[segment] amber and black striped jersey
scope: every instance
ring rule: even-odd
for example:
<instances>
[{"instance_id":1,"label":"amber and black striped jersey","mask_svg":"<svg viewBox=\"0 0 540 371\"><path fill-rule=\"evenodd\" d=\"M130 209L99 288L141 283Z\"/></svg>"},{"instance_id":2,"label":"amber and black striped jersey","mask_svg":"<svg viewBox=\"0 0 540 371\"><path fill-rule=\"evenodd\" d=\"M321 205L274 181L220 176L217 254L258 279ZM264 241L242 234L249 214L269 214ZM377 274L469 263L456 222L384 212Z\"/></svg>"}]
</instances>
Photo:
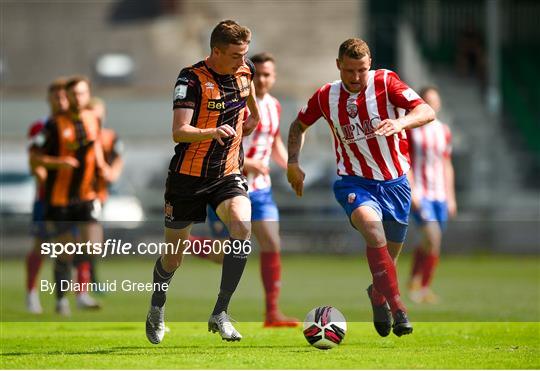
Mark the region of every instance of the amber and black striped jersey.
<instances>
[{"instance_id":1,"label":"amber and black striped jersey","mask_svg":"<svg viewBox=\"0 0 540 371\"><path fill-rule=\"evenodd\" d=\"M91 201L97 197L95 185L96 181L96 157L94 145L100 134L100 124L98 119L92 111L85 110L77 117L73 117L69 114L63 114L54 116L47 121L43 130L45 140L42 148L44 154L52 156L68 156L75 157L79 163L79 168L67 168L49 169L45 186L45 200L48 205L56 207L69 206L80 202Z\"/></svg>"},{"instance_id":2,"label":"amber and black striped jersey","mask_svg":"<svg viewBox=\"0 0 540 371\"><path fill-rule=\"evenodd\" d=\"M236 130L237 136L223 139L225 145L220 145L217 141L212 139L191 143L179 143L175 148L175 154L171 161L169 169L177 173L206 178L219 178L231 174L239 174L243 163L242 142L242 127L246 105L255 71L254 64L248 60L234 75L220 75L210 69L204 60L181 71L175 85L173 99L173 109L186 108L194 110L191 126L202 128L213 128L228 124Z\"/></svg>"}]
</instances>

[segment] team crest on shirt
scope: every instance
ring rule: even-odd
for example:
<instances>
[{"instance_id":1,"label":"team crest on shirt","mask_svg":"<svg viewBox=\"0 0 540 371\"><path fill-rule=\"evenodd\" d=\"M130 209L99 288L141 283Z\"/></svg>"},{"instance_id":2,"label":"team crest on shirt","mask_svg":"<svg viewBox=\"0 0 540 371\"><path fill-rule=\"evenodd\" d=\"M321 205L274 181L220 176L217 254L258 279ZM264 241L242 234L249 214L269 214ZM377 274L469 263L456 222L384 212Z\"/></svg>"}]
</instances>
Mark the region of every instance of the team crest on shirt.
<instances>
[{"instance_id":1,"label":"team crest on shirt","mask_svg":"<svg viewBox=\"0 0 540 371\"><path fill-rule=\"evenodd\" d=\"M214 89L215 85L211 82L206 82L205 87L207 89Z\"/></svg>"},{"instance_id":2,"label":"team crest on shirt","mask_svg":"<svg viewBox=\"0 0 540 371\"><path fill-rule=\"evenodd\" d=\"M351 118L355 118L356 117L358 113L358 108L357 106L353 101L346 106L346 109L348 114Z\"/></svg>"},{"instance_id":3,"label":"team crest on shirt","mask_svg":"<svg viewBox=\"0 0 540 371\"><path fill-rule=\"evenodd\" d=\"M67 139L70 139L73 135L73 133L71 129L69 128L65 128L62 133L63 137Z\"/></svg>"},{"instance_id":4,"label":"team crest on shirt","mask_svg":"<svg viewBox=\"0 0 540 371\"><path fill-rule=\"evenodd\" d=\"M349 193L347 199L349 204L352 204L356 199L356 194L354 193Z\"/></svg>"}]
</instances>

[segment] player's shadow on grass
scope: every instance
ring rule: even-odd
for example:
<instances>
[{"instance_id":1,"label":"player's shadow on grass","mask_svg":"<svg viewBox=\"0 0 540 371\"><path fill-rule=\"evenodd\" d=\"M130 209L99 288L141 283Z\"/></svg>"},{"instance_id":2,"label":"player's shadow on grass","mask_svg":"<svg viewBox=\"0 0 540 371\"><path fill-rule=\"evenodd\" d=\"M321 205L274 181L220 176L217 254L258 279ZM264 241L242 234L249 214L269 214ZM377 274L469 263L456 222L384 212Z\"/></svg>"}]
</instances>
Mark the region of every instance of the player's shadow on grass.
<instances>
[{"instance_id":1,"label":"player's shadow on grass","mask_svg":"<svg viewBox=\"0 0 540 371\"><path fill-rule=\"evenodd\" d=\"M52 356L59 355L80 355L103 354L107 354L114 353L114 350L110 349L102 349L98 350L78 351L49 351L37 352L33 351L27 352L14 352L0 353L3 356L15 356L36 355L48 355Z\"/></svg>"},{"instance_id":2,"label":"player's shadow on grass","mask_svg":"<svg viewBox=\"0 0 540 371\"><path fill-rule=\"evenodd\" d=\"M139 346L121 346L113 347L110 349L125 350L141 350L152 349L157 350L162 349L166 350L177 349L213 349L211 350L220 349L233 349L234 345L224 342L223 343L214 345L185 345L165 346L161 345L157 346L153 345ZM272 349L277 348L281 349L292 348L299 348L299 345L249 345L237 343L236 349L242 348L243 349Z\"/></svg>"},{"instance_id":3,"label":"player's shadow on grass","mask_svg":"<svg viewBox=\"0 0 540 371\"><path fill-rule=\"evenodd\" d=\"M137 351L152 349L156 351L163 350L184 350L189 349L198 350L202 349L207 350L211 348L213 350L220 349L231 349L231 345L224 344L215 346L203 345L153 346L154 345L140 346L119 346L96 350L78 351L46 351L38 352L34 351L24 352L12 352L0 353L3 356L16 356L39 355L55 356L58 355L101 355L108 354L131 355L135 353L131 352L128 350ZM300 346L286 345L241 345L236 349L272 349L276 348L283 349L289 348L298 350Z\"/></svg>"}]
</instances>

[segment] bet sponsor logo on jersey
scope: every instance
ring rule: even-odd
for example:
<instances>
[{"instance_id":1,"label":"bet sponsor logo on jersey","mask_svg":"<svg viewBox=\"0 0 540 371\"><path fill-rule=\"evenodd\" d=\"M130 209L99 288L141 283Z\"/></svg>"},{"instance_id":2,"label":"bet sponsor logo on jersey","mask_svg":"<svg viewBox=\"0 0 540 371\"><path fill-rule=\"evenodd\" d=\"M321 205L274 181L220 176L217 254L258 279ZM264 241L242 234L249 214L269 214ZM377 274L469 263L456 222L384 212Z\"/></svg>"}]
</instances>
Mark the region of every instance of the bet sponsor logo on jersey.
<instances>
[{"instance_id":1,"label":"bet sponsor logo on jersey","mask_svg":"<svg viewBox=\"0 0 540 371\"><path fill-rule=\"evenodd\" d=\"M211 111L222 111L228 109L230 109L241 108L245 106L245 101L243 100L238 100L237 98L227 101L226 101L222 99L209 99L207 103L207 109Z\"/></svg>"}]
</instances>

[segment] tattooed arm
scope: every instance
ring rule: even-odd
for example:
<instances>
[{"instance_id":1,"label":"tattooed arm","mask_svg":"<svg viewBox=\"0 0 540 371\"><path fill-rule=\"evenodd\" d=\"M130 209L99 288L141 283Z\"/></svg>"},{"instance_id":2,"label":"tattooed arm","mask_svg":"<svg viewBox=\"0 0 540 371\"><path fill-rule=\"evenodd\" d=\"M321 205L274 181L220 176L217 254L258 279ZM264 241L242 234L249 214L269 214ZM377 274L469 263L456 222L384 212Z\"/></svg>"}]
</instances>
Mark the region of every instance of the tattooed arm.
<instances>
[{"instance_id":1,"label":"tattooed arm","mask_svg":"<svg viewBox=\"0 0 540 371\"><path fill-rule=\"evenodd\" d=\"M303 194L303 189L305 174L299 166L299 154L302 147L305 135L304 133L308 126L297 119L291 124L288 139L288 157L287 176L288 180L296 194L300 198Z\"/></svg>"}]
</instances>

